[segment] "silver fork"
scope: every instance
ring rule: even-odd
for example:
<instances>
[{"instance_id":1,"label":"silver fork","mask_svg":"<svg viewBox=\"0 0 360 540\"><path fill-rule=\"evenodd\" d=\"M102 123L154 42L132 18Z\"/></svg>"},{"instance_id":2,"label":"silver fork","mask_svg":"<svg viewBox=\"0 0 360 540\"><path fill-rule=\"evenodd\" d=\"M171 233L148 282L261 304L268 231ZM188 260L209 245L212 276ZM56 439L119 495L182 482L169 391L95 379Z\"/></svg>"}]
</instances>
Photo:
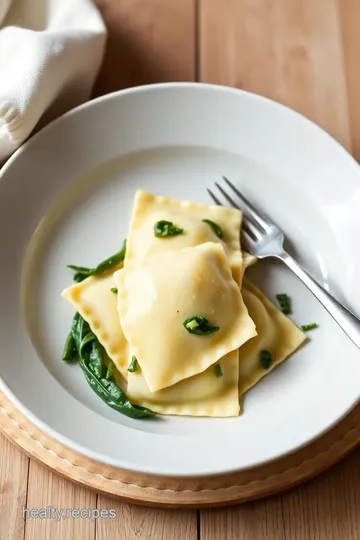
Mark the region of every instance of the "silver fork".
<instances>
[{"instance_id":1,"label":"silver fork","mask_svg":"<svg viewBox=\"0 0 360 540\"><path fill-rule=\"evenodd\" d=\"M279 259L285 263L297 276L321 303L328 312L356 346L360 348L360 319L338 301L328 292L305 270L283 249L284 235L282 231L257 211L254 206L227 178L223 177L228 187L231 189L232 195L228 194L220 184L216 183L215 184L219 191L230 205L243 211L242 240L242 245L253 255L260 259L271 257ZM218 197L208 188L209 194L216 204L222 205ZM240 201L240 207L234 199L234 193Z\"/></svg>"}]
</instances>

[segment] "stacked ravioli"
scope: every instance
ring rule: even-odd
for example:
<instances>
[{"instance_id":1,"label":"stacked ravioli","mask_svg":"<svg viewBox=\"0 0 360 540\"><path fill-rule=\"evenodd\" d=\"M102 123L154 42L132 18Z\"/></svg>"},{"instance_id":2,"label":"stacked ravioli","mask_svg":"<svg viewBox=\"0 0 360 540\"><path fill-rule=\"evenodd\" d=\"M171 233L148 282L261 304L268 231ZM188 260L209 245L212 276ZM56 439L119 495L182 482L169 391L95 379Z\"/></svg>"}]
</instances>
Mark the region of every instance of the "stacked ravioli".
<instances>
[{"instance_id":1,"label":"stacked ravioli","mask_svg":"<svg viewBox=\"0 0 360 540\"><path fill-rule=\"evenodd\" d=\"M175 200L138 191L135 198L124 263L109 274L91 277L66 289L63 294L76 308L103 346L127 385L127 394L132 403L145 406L161 414L197 416L227 417L239 415L241 396L274 367L296 350L305 339L304 334L263 295L244 275L245 268L256 260L240 248L240 234L242 215L240 211L228 208ZM208 334L200 335L189 332L183 322L198 316L204 317L217 330ZM160 222L173 223L181 232L171 236L159 237L154 234L154 225ZM260 360L263 350L271 352L271 365L265 369ZM134 357L138 368L134 371L127 370ZM211 224L215 224L222 231L220 236Z\"/></svg>"}]
</instances>

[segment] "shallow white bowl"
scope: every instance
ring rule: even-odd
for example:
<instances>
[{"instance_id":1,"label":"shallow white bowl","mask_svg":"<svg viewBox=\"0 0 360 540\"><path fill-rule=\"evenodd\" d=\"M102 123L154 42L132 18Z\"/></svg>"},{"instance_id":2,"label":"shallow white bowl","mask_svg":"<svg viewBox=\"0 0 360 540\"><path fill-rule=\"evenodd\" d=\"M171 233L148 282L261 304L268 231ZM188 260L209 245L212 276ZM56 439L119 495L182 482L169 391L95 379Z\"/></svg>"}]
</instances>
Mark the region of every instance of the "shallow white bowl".
<instances>
[{"instance_id":1,"label":"shallow white bowl","mask_svg":"<svg viewBox=\"0 0 360 540\"><path fill-rule=\"evenodd\" d=\"M137 187L182 199L210 202L205 189L224 174L239 186L285 230L297 258L354 310L360 313L360 254L353 247L360 236L360 168L339 144L314 124L283 106L255 95L223 87L188 83L155 85L117 92L90 102L63 116L31 139L5 164L0 177L1 316L0 367L3 389L30 420L69 447L101 461L129 469L159 474L182 475L214 474L261 464L304 445L338 421L360 398L360 354L298 280L278 264L258 263L251 276L272 299L277 292L288 292L293 300L295 323L319 322L320 328L310 335L311 341L246 395L244 415L227 419L160 417L155 420L132 420L107 407L88 387L79 366L68 366L61 361L62 348L74 310L60 297L60 291L71 282L72 274L65 266L69 263L91 266L116 251L127 233L133 195Z\"/></svg>"}]
</instances>

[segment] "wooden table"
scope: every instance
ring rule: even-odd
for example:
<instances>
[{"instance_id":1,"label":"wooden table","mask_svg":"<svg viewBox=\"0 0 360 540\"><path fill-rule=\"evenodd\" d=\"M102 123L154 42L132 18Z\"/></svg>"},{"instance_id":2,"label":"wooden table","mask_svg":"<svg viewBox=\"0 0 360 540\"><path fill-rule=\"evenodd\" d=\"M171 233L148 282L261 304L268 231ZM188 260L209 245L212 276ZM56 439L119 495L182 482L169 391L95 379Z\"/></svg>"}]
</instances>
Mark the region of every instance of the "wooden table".
<instances>
[{"instance_id":1,"label":"wooden table","mask_svg":"<svg viewBox=\"0 0 360 540\"><path fill-rule=\"evenodd\" d=\"M161 81L204 81L234 86L262 94L293 107L325 128L359 159L360 155L360 107L357 101L360 94L360 0L96 0L109 28L108 47L102 70L95 88L96 95L130 86ZM0 540L91 540L276 540L360 540L360 449L354 452L336 467L302 486L284 494L261 501L227 509L198 511L155 510L122 504L74 485L50 472L21 453L1 436L0 441ZM56 521L52 519L22 519L22 509L25 504L29 508L53 507L116 509L117 519L72 519Z\"/></svg>"}]
</instances>

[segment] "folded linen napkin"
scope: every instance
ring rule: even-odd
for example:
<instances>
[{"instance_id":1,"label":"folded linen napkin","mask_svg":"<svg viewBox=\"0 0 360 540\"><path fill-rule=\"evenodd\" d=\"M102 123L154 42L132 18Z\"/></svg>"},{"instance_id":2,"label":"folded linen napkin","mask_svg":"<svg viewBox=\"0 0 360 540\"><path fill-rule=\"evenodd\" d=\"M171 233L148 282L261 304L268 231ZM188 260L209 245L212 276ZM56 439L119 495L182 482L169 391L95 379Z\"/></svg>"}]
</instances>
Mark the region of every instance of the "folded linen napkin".
<instances>
[{"instance_id":1,"label":"folded linen napkin","mask_svg":"<svg viewBox=\"0 0 360 540\"><path fill-rule=\"evenodd\" d=\"M102 59L105 44L106 30L100 15L90 0L0 0L0 160L9 156L29 135L41 118L41 124L48 121L88 99Z\"/></svg>"}]
</instances>

